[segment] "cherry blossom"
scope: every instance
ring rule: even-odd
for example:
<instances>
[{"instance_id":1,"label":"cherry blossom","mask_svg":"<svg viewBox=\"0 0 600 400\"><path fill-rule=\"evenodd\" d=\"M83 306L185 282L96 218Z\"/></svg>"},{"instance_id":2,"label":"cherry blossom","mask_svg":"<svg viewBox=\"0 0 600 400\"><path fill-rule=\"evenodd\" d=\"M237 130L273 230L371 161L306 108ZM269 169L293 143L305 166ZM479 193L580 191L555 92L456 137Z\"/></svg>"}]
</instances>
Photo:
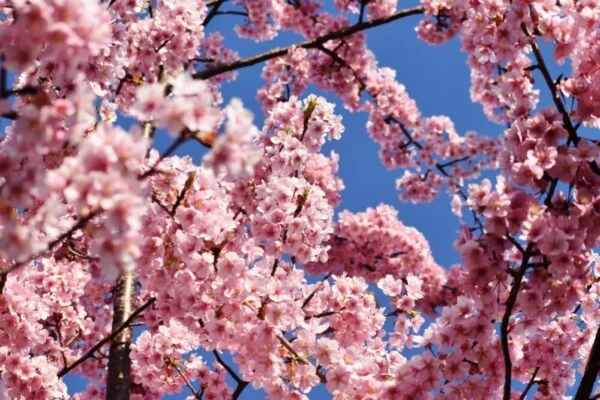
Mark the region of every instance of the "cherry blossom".
<instances>
[{"instance_id":1,"label":"cherry blossom","mask_svg":"<svg viewBox=\"0 0 600 400\"><path fill-rule=\"evenodd\" d=\"M309 399L319 386L335 399L565 399L586 400L599 397L594 388L600 366L600 292L596 249L600 241L600 153L596 131L600 126L599 5L594 1L423 0L419 6L398 11L396 1L335 0L331 6L313 0L159 1L0 0L0 115L4 121L0 151L0 399L97 399L157 399L180 392L192 399L238 399L249 385L273 399ZM417 15L415 38L435 46L458 40L470 71L470 95L499 132L459 131L450 116L426 114L393 66L383 66L369 46L369 29ZM461 262L444 266L421 231L404 223L405 213L399 204L374 204L364 210L345 210L339 155L335 140L354 140L342 116L347 111L365 115L364 132L378 145L380 162L395 176L399 202L422 203L447 200L460 228L451 239ZM239 70L261 64L263 85L256 91L257 108L227 96L226 85L236 85ZM276 35L292 33L293 44L242 57L249 49L231 48L232 36L213 20L233 19L233 35L269 46ZM80 374L88 386L73 395L64 376ZM172 142L165 152L155 150L155 138L164 135ZM199 145L207 150L196 158L176 152Z\"/></svg>"}]
</instances>

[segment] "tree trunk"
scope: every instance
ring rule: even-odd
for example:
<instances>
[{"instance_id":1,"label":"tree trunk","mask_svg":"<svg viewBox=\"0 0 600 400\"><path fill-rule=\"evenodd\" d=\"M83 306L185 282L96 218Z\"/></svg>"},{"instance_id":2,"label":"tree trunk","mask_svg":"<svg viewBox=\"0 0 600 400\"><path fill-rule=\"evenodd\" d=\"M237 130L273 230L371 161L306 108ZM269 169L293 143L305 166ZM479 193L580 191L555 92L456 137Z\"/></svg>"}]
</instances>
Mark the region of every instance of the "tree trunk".
<instances>
[{"instance_id":1,"label":"tree trunk","mask_svg":"<svg viewBox=\"0 0 600 400\"><path fill-rule=\"evenodd\" d=\"M111 342L108 365L107 392L107 400L129 400L130 396L130 371L131 367L130 352L130 348L133 336L133 328L127 327L114 337ZM135 307L136 293L135 288L136 282L135 277L133 272L122 272L119 277L116 284L115 291L114 311L112 327L113 330L122 325L133 312Z\"/></svg>"}]
</instances>

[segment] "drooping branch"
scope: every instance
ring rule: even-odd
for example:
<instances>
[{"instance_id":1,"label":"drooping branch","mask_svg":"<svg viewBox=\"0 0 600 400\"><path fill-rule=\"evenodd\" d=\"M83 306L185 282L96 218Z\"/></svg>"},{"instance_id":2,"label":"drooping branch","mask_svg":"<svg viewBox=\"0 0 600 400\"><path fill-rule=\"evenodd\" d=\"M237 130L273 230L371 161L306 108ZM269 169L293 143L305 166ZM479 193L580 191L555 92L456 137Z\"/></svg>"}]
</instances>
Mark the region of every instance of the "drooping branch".
<instances>
[{"instance_id":1,"label":"drooping branch","mask_svg":"<svg viewBox=\"0 0 600 400\"><path fill-rule=\"evenodd\" d=\"M129 400L130 396L131 369L130 348L133 338L133 329L128 325L112 338L109 352L107 386L106 386L107 398L113 400ZM115 294L113 321L113 331L122 326L132 315L136 297L136 277L132 271L123 271L119 277L115 289Z\"/></svg>"},{"instance_id":2,"label":"drooping branch","mask_svg":"<svg viewBox=\"0 0 600 400\"><path fill-rule=\"evenodd\" d=\"M355 79L359 82L361 90L365 90L373 99L376 105L378 100L376 93L372 93L367 90L367 85L365 82L348 62L333 50L327 49L323 44L316 46L319 50L331 57L333 61L334 61L351 71ZM411 145L422 151L423 146L420 142L414 139L411 133L402 122L390 115L389 115L384 118L385 122L389 124L393 122L399 126L403 134L407 140L406 146ZM468 156L461 157L463 158L454 159L444 163L436 162L435 166L438 171L451 181L451 175L447 172L445 168L450 167L463 161L467 161L472 157ZM453 184L456 186L456 193L460 195L465 201L469 198L461 186L456 183ZM483 224L474 209L472 210L474 219L480 229L483 231Z\"/></svg>"},{"instance_id":3,"label":"drooping branch","mask_svg":"<svg viewBox=\"0 0 600 400\"><path fill-rule=\"evenodd\" d=\"M94 353L100 349L108 342L130 325L134 320L156 301L156 297L152 297L136 310L119 326L115 329L107 336L101 340L77 360L70 365L65 367L56 375L61 378L91 357Z\"/></svg>"},{"instance_id":4,"label":"drooping branch","mask_svg":"<svg viewBox=\"0 0 600 400\"><path fill-rule=\"evenodd\" d=\"M275 49L253 56L235 61L231 63L218 66L204 71L196 72L193 76L197 79L208 79L224 73L229 72L254 65L271 59L286 55L291 50L295 48L314 49L329 41L342 38L375 27L389 23L402 18L414 15L422 14L425 9L421 6L411 8L399 11L389 16L365 22L362 22L340 30L329 33L314 39L309 40L293 45Z\"/></svg>"}]
</instances>

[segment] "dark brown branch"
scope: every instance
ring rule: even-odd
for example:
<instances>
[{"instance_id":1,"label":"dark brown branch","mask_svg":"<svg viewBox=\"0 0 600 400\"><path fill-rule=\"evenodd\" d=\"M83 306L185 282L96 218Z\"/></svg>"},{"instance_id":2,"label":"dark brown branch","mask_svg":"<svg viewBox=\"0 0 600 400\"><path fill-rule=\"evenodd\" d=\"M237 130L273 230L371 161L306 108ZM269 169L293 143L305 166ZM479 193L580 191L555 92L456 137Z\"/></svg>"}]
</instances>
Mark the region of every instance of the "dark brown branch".
<instances>
[{"instance_id":1,"label":"dark brown branch","mask_svg":"<svg viewBox=\"0 0 600 400\"><path fill-rule=\"evenodd\" d=\"M438 165L440 166L438 167L443 168L454 165L460 162L466 161L470 159L470 156L464 156L464 157L457 159L452 160L445 163L442 163Z\"/></svg>"},{"instance_id":2,"label":"dark brown branch","mask_svg":"<svg viewBox=\"0 0 600 400\"><path fill-rule=\"evenodd\" d=\"M132 321L136 318L155 302L156 298L153 297L136 310L119 326L115 329L107 336L100 341L95 345L76 361L67 367L63 368L58 374L58 378L61 378L75 368L92 356L93 354L101 348L115 336L128 326L130 325Z\"/></svg>"},{"instance_id":3,"label":"dark brown branch","mask_svg":"<svg viewBox=\"0 0 600 400\"><path fill-rule=\"evenodd\" d=\"M361 90L365 90L366 86L364 81L348 63L333 50L328 49L322 45L318 45L316 48L328 55L332 58L332 60L349 69L353 74L356 80L359 82ZM424 146L414 139L409 131L402 122L390 115L387 115L384 120L388 124L394 122L400 127L407 141L403 146L403 148L413 144L417 149L421 150ZM450 180L451 175L444 169L461 162L470 160L470 156L465 156L461 158L451 160L445 163L436 162L435 166L440 173ZM473 217L480 230L483 231L483 224L474 209L472 211ZM458 184L454 184L458 187L457 193L465 200L469 198L462 188ZM367 92L374 100L377 105L377 94L373 94L368 91ZM368 265L362 265L371 271L374 271L373 267ZM428 170L423 179L425 181L430 171Z\"/></svg>"},{"instance_id":4,"label":"dark brown branch","mask_svg":"<svg viewBox=\"0 0 600 400\"><path fill-rule=\"evenodd\" d=\"M503 316L500 329L501 331L501 345L504 359L505 369L505 378L503 396L503 400L510 400L512 368L512 363L510 355L508 332L508 327L513 308L514 308L522 281L528 266L529 259L533 249L533 244L529 243L523 255L521 265L514 279L513 285L506 304L506 308Z\"/></svg>"},{"instance_id":5,"label":"dark brown branch","mask_svg":"<svg viewBox=\"0 0 600 400\"><path fill-rule=\"evenodd\" d=\"M230 10L226 10L224 11L219 11L214 14L217 15L234 15L243 16L247 17L249 15L245 12L241 11Z\"/></svg>"},{"instance_id":6,"label":"dark brown branch","mask_svg":"<svg viewBox=\"0 0 600 400\"><path fill-rule=\"evenodd\" d=\"M343 307L338 311L328 311L317 314L304 317L305 320L308 320L314 318L321 318L329 316L336 314L345 309L345 307Z\"/></svg>"},{"instance_id":7,"label":"dark brown branch","mask_svg":"<svg viewBox=\"0 0 600 400\"><path fill-rule=\"evenodd\" d=\"M0 115L0 117L11 120L13 120L13 121L19 118L19 114L15 111L11 111Z\"/></svg>"},{"instance_id":8,"label":"dark brown branch","mask_svg":"<svg viewBox=\"0 0 600 400\"><path fill-rule=\"evenodd\" d=\"M402 18L423 13L424 7L420 6L399 11L389 16L357 24L337 31L331 32L320 37L302 42L295 45L274 49L267 52L243 59L238 60L231 63L218 66L214 68L198 72L194 74L194 78L199 79L208 79L219 75L228 72L251 66L271 59L286 55L291 49L295 48L314 49L329 41L342 38L371 28L386 24Z\"/></svg>"},{"instance_id":9,"label":"dark brown branch","mask_svg":"<svg viewBox=\"0 0 600 400\"><path fill-rule=\"evenodd\" d=\"M512 243L518 250L521 254L525 254L525 250L519 242L509 234L508 233L505 235L505 239L506 239Z\"/></svg>"},{"instance_id":10,"label":"dark brown branch","mask_svg":"<svg viewBox=\"0 0 600 400\"><path fill-rule=\"evenodd\" d=\"M215 17L220 7L224 2L226 0L217 0L206 5L211 7L205 19L202 24L205 27L209 24L211 20Z\"/></svg>"},{"instance_id":11,"label":"dark brown branch","mask_svg":"<svg viewBox=\"0 0 600 400\"><path fill-rule=\"evenodd\" d=\"M242 381L240 384L239 382L233 394L232 395L232 400L237 400L240 396L241 394L248 384L248 382L246 381Z\"/></svg>"},{"instance_id":12,"label":"dark brown branch","mask_svg":"<svg viewBox=\"0 0 600 400\"><path fill-rule=\"evenodd\" d=\"M7 78L8 76L6 68L2 65L0 68L0 96L4 98L5 96L6 98L7 84ZM4 56L0 56L0 62L1 60L3 64L4 63Z\"/></svg>"},{"instance_id":13,"label":"dark brown branch","mask_svg":"<svg viewBox=\"0 0 600 400\"><path fill-rule=\"evenodd\" d=\"M364 18L365 11L366 7L369 2L369 0L361 0L359 1L360 5L360 10L358 20L359 22L363 22Z\"/></svg>"}]
</instances>

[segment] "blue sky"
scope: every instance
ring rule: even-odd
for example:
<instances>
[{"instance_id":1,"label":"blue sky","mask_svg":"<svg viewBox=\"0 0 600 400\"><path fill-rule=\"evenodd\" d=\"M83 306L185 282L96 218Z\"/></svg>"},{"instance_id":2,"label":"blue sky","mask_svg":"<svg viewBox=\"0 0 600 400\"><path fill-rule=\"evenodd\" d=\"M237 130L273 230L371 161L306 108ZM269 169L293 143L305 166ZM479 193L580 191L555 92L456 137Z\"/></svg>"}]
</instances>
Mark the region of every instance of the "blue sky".
<instances>
[{"instance_id":1,"label":"blue sky","mask_svg":"<svg viewBox=\"0 0 600 400\"><path fill-rule=\"evenodd\" d=\"M462 134L472 129L484 135L499 136L505 127L487 121L480 106L471 102L469 90L470 82L465 53L460 52L460 42L456 39L442 46L431 46L419 41L414 30L421 16L413 16L368 31L368 45L375 54L381 66L387 66L397 70L397 79L404 84L424 116L447 115L454 121L457 131ZM326 155L333 149L340 155L340 175L347 187L342 193L342 202L337 211L347 209L356 213L385 202L399 209L399 217L404 224L418 228L429 241L434 257L441 266L448 267L460 260L452 245L458 228L458 220L450 211L449 197L444 194L431 204L415 205L400 202L395 187L395 180L402 175L402 170L388 171L381 163L378 156L378 145L370 139L366 130L367 115L363 113L351 113L344 109L332 93L321 92L312 87L305 94L316 93L337 104L336 111L343 116L345 131L341 140L328 143L323 150ZM287 33L281 34L273 41L258 44L251 41L237 38L232 30L234 24L243 21L240 16L217 16L209 26L209 31L220 31L224 36L229 47L238 51L241 57L253 55L278 46L282 46L302 41L297 35ZM234 97L241 98L245 106L254 112L256 125L260 128L264 119L255 95L264 82L260 77L262 64L240 70L236 82L224 84L223 93L225 105ZM188 143L175 154L189 154L200 164L204 152L197 143ZM74 374L66 378L71 392L81 390L85 382ZM164 132L157 132L156 147L163 151L173 140ZM241 399L263 399L265 394L248 386ZM326 399L330 397L322 386L309 394L310 399ZM166 397L170 399L182 399L191 394L187 389L180 394ZM409 7L415 4L402 4L402 8ZM230 5L222 9L232 9Z\"/></svg>"}]
</instances>

